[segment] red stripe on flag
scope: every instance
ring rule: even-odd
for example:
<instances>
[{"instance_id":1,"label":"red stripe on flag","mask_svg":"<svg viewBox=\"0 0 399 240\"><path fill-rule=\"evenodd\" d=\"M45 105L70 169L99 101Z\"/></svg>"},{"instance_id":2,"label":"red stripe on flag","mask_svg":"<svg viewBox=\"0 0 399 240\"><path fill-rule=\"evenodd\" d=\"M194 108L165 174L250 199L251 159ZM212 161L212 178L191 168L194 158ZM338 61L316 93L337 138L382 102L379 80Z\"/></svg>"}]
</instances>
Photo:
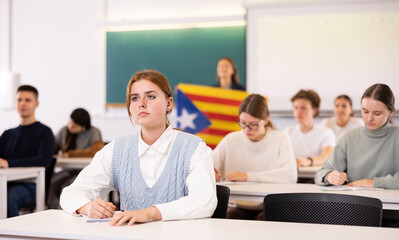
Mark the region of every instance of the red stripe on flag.
<instances>
[{"instance_id":1,"label":"red stripe on flag","mask_svg":"<svg viewBox=\"0 0 399 240\"><path fill-rule=\"evenodd\" d=\"M209 144L206 145L212 149L212 150L216 148L217 145Z\"/></svg>"},{"instance_id":2,"label":"red stripe on flag","mask_svg":"<svg viewBox=\"0 0 399 240\"><path fill-rule=\"evenodd\" d=\"M239 118L238 116L234 116L222 114L211 113L202 111L203 114L207 117L212 119L228 121L236 122L240 119Z\"/></svg>"},{"instance_id":3,"label":"red stripe on flag","mask_svg":"<svg viewBox=\"0 0 399 240\"><path fill-rule=\"evenodd\" d=\"M202 101L214 103L221 104L229 105L234 106L239 106L241 103L241 101L222 98L212 97L202 95L198 95L190 94L185 93L185 94L190 100L195 101Z\"/></svg>"},{"instance_id":4,"label":"red stripe on flag","mask_svg":"<svg viewBox=\"0 0 399 240\"><path fill-rule=\"evenodd\" d=\"M224 136L233 131L224 130L216 129L214 129L207 128L199 132L200 133L214 135L220 136Z\"/></svg>"}]
</instances>

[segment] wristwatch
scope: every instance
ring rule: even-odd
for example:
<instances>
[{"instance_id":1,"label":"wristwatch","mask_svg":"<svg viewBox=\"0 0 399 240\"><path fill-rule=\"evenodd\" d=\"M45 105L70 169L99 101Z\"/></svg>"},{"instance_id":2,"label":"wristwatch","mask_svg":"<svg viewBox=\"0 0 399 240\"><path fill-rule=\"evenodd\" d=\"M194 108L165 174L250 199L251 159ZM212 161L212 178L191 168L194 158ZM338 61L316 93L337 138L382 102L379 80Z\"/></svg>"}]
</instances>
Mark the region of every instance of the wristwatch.
<instances>
[{"instance_id":1,"label":"wristwatch","mask_svg":"<svg viewBox=\"0 0 399 240\"><path fill-rule=\"evenodd\" d=\"M307 157L307 159L309 159L311 163L310 164L309 166L313 166L313 159L311 157Z\"/></svg>"}]
</instances>

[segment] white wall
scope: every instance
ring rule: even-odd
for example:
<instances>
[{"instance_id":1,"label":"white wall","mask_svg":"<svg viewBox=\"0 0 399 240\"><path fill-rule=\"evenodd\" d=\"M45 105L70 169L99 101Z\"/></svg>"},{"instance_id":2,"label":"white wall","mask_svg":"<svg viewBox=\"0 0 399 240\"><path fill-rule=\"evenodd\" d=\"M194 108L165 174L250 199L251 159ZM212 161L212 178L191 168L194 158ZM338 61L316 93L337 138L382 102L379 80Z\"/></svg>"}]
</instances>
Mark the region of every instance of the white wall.
<instances>
[{"instance_id":1,"label":"white wall","mask_svg":"<svg viewBox=\"0 0 399 240\"><path fill-rule=\"evenodd\" d=\"M356 0L336 1L325 0L298 4L255 4L249 6L247 20L247 88L250 92L255 90L270 97L269 109L274 110L291 110L291 104L289 100L299 89L308 88L316 90L321 96L321 110L332 110L335 97L341 94L348 94L352 98L355 110L360 110L360 100L363 93L368 87L378 82L388 84L394 92L399 92L398 70L399 58L399 1L383 0L374 0L360 1ZM395 108L399 108L398 102Z\"/></svg>"}]
</instances>

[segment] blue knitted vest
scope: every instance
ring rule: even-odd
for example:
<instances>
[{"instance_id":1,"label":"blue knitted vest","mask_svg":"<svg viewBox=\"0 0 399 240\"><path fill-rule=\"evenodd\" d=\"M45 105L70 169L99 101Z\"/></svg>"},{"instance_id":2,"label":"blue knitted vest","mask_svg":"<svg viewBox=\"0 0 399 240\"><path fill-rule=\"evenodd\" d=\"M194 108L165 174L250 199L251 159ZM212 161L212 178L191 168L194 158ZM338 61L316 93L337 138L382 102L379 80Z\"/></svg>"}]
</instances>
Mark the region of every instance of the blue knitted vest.
<instances>
[{"instance_id":1,"label":"blue knitted vest","mask_svg":"<svg viewBox=\"0 0 399 240\"><path fill-rule=\"evenodd\" d=\"M140 166L138 152L138 147L139 133L135 135L116 139L113 152L112 163L112 175L114 187L119 191L120 199L121 209L126 210L138 210L146 208L156 204L171 202L189 194L186 184L186 179L189 173L190 161L193 154L197 146L202 139L196 136L182 132L179 132L174 142L166 164L163 171L151 189L146 184L141 171Z\"/></svg>"}]
</instances>

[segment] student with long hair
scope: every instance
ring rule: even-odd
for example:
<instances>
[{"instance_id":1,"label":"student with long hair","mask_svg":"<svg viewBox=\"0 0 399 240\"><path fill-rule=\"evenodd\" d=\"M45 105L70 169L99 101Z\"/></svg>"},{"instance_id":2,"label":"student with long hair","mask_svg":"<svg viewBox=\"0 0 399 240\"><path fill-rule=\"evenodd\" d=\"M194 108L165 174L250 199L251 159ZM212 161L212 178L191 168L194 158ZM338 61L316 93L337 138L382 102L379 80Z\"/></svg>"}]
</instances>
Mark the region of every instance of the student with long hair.
<instances>
[{"instance_id":1,"label":"student with long hair","mask_svg":"<svg viewBox=\"0 0 399 240\"><path fill-rule=\"evenodd\" d=\"M395 101L393 93L387 84L374 84L365 91L362 97L361 104L361 110L362 116L365 126L351 130L340 140L335 148L332 156L324 163L322 168L316 174L315 179L315 183L321 185L341 185L348 182L348 186L373 187L395 189L399 189L399 166L398 162L399 156L399 127L391 125L391 118L395 110Z\"/></svg>"},{"instance_id":2,"label":"student with long hair","mask_svg":"<svg viewBox=\"0 0 399 240\"><path fill-rule=\"evenodd\" d=\"M217 181L222 180L243 182L247 181L256 182L283 183L295 183L297 180L297 173L295 157L290 141L287 135L276 130L269 118L269 110L265 98L258 94L251 94L243 100L239 108L239 124L242 130L230 133L224 137L214 150L213 155ZM228 213L228 218L253 219L261 219L262 213L262 203L236 201L237 207L229 208Z\"/></svg>"},{"instance_id":3,"label":"student with long hair","mask_svg":"<svg viewBox=\"0 0 399 240\"><path fill-rule=\"evenodd\" d=\"M321 125L331 129L334 133L336 138L337 143L343 135L350 130L355 128L364 126L362 119L354 116L353 112L352 101L350 97L346 95L339 95L334 102L334 117L330 118L325 118L321 121Z\"/></svg>"},{"instance_id":4,"label":"student with long hair","mask_svg":"<svg viewBox=\"0 0 399 240\"><path fill-rule=\"evenodd\" d=\"M298 124L294 126L287 127L284 131L290 136L297 162L298 167L313 166L321 166L323 163L331 154L335 145L335 136L331 130L321 125L314 123L314 118L318 116L320 104L321 101L319 96L314 90L304 90L302 89L291 98L291 101L293 105L293 115Z\"/></svg>"},{"instance_id":5,"label":"student with long hair","mask_svg":"<svg viewBox=\"0 0 399 240\"><path fill-rule=\"evenodd\" d=\"M241 90L245 91L245 87L240 84L238 72L237 68L233 60L229 57L223 57L218 61L217 68L217 77L216 75L217 84L215 85L214 86L226 89L230 89Z\"/></svg>"},{"instance_id":6,"label":"student with long hair","mask_svg":"<svg viewBox=\"0 0 399 240\"><path fill-rule=\"evenodd\" d=\"M103 218L112 217L109 225L121 225L125 223L131 225L136 222L146 222L156 220L168 220L202 218L212 216L217 204L215 181L212 158L212 152L199 137L173 129L169 124L167 117L172 110L173 104L172 90L167 79L159 72L152 70L144 70L134 74L128 83L126 100L128 114L134 123L141 126L141 130L136 134L130 136L118 138L112 141L96 154L89 166L83 169L73 184L63 190L60 203L65 212L87 215L93 218ZM113 189L119 190L121 207L122 212L114 215L116 206L111 203L101 200Z\"/></svg>"}]
</instances>

